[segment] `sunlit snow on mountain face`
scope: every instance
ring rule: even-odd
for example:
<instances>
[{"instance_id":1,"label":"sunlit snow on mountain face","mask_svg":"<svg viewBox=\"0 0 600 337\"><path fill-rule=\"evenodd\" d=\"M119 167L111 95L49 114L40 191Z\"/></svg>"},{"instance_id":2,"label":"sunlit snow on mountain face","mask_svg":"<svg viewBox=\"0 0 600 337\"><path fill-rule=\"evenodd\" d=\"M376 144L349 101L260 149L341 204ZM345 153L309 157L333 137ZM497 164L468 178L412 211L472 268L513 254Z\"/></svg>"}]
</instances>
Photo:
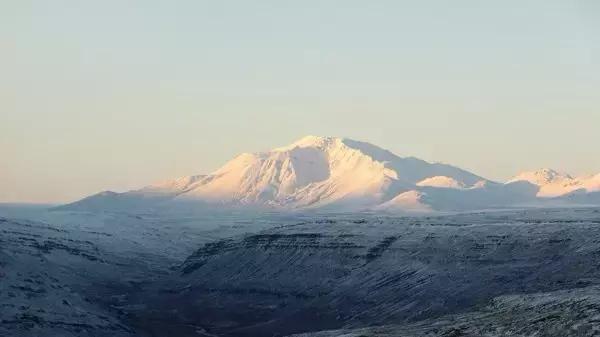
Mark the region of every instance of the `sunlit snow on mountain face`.
<instances>
[{"instance_id":1,"label":"sunlit snow on mountain face","mask_svg":"<svg viewBox=\"0 0 600 337\"><path fill-rule=\"evenodd\" d=\"M172 207L207 207L267 209L285 211L308 209L334 211L369 211L373 210L391 212L458 211L497 208L579 205L600 205L600 175L576 178L550 169L521 173L503 185L454 166L438 163L431 163L412 157L400 157L375 145L346 138L307 136L289 145L258 153L246 153L239 155L211 174L185 177L120 194L98 194L66 206L71 209L110 209L126 207L140 208Z\"/></svg>"},{"instance_id":2,"label":"sunlit snow on mountain face","mask_svg":"<svg viewBox=\"0 0 600 337\"><path fill-rule=\"evenodd\" d=\"M510 180L509 183L523 181L531 183L539 187L539 190L536 196L548 198L564 196L574 192L592 193L600 191L600 174L591 176L573 177L565 173L561 173L551 169L541 169L541 170L525 172L521 173Z\"/></svg>"}]
</instances>

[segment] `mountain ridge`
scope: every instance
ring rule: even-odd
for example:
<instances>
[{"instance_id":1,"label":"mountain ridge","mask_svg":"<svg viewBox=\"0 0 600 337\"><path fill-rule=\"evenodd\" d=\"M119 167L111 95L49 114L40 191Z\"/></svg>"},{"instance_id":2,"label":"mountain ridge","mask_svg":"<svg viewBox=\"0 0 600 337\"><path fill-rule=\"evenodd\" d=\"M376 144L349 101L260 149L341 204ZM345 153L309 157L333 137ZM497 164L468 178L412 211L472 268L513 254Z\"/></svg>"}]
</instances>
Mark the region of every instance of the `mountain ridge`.
<instances>
[{"instance_id":1,"label":"mountain ridge","mask_svg":"<svg viewBox=\"0 0 600 337\"><path fill-rule=\"evenodd\" d=\"M528 182L539 187L537 196L543 198L553 198L565 196L578 192L592 193L600 191L600 174L585 176L574 177L566 173L556 171L552 169L544 168L534 171L524 171L511 179L506 183L510 183L523 181Z\"/></svg>"},{"instance_id":2,"label":"mountain ridge","mask_svg":"<svg viewBox=\"0 0 600 337\"><path fill-rule=\"evenodd\" d=\"M177 204L185 204L194 207L233 207L280 210L327 209L349 211L373 211L414 212L449 210L454 211L474 209L549 204L549 201L586 203L586 196L568 197L573 193L594 193L600 191L600 174L584 178L577 178L549 169L521 173L505 183L498 183L458 167L442 163L432 163L413 157L400 157L390 151L369 143L337 137L306 136L288 145L261 152L240 154L210 174L187 176L123 193L99 193L59 208L80 210L95 209L172 207Z\"/></svg>"}]
</instances>

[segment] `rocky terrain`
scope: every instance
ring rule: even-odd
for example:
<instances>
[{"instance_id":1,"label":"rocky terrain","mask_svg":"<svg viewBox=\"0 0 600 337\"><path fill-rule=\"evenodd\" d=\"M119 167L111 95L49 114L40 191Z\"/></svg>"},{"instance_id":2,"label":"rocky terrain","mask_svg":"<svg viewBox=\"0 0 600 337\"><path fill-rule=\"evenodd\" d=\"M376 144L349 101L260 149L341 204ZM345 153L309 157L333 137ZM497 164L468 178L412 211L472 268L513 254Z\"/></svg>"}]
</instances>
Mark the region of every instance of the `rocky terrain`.
<instances>
[{"instance_id":1,"label":"rocky terrain","mask_svg":"<svg viewBox=\"0 0 600 337\"><path fill-rule=\"evenodd\" d=\"M223 336L419 336L598 336L600 301L597 295L600 283L600 210L591 208L487 212L432 216L390 217L372 214L232 215L161 217L154 214L92 214L52 212L32 216L35 220L0 217L0 336Z\"/></svg>"},{"instance_id":2,"label":"rocky terrain","mask_svg":"<svg viewBox=\"0 0 600 337\"><path fill-rule=\"evenodd\" d=\"M353 329L344 329L294 335L294 337L359 337L363 336L382 337L402 336L407 337L443 337L518 336L522 337L531 336L542 336L549 337L562 336L566 337L587 336L600 336L600 299L598 286L589 287L537 294L500 296L491 300L489 305L477 311L440 317L402 325L393 325Z\"/></svg>"},{"instance_id":3,"label":"rocky terrain","mask_svg":"<svg viewBox=\"0 0 600 337\"><path fill-rule=\"evenodd\" d=\"M0 306L0 335L5 336L134 336L133 331L122 323L116 310L104 305L98 298L105 287L109 287L122 283L118 278L121 270L129 268L128 261L105 254L91 241L71 238L67 230L41 223L16 221L0 218Z\"/></svg>"},{"instance_id":4,"label":"rocky terrain","mask_svg":"<svg viewBox=\"0 0 600 337\"><path fill-rule=\"evenodd\" d=\"M191 216L183 215L165 218L150 214L84 213L58 212L0 205L0 319L0 336L147 336L144 332L132 326L134 312L144 308L144 303L131 304L133 297L166 277L196 248L203 243L242 231L259 229L270 226L270 219L257 219L253 221L251 216L241 217L220 215L217 222L214 215L207 218L201 215Z\"/></svg>"}]
</instances>

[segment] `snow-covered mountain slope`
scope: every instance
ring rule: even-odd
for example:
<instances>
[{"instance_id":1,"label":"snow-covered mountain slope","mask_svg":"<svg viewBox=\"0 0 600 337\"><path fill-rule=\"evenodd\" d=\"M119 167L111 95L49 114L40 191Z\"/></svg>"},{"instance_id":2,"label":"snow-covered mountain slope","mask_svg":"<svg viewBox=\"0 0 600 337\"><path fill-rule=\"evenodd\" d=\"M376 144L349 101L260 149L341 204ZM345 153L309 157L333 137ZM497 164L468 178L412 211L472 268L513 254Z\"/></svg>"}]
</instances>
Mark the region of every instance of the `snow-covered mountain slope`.
<instances>
[{"instance_id":1,"label":"snow-covered mountain slope","mask_svg":"<svg viewBox=\"0 0 600 337\"><path fill-rule=\"evenodd\" d=\"M353 207L366 207L383 203L408 190L427 178L442 176L460 186L471 186L485 179L451 166L440 164L432 164L413 158L401 158L387 151L369 144L341 138L307 136L288 146L261 153L240 155L206 178L190 185L186 191L177 196L177 200L195 200L252 205L266 205L289 208L308 207L318 207L334 204Z\"/></svg>"},{"instance_id":2,"label":"snow-covered mountain slope","mask_svg":"<svg viewBox=\"0 0 600 337\"><path fill-rule=\"evenodd\" d=\"M508 183L519 182L528 182L539 187L537 194L538 197L547 198L562 197L570 194L574 192L578 192L587 193L600 191L600 174L590 176L576 177L550 169L541 169L536 171L530 171L521 173L511 179Z\"/></svg>"},{"instance_id":3,"label":"snow-covered mountain slope","mask_svg":"<svg viewBox=\"0 0 600 337\"><path fill-rule=\"evenodd\" d=\"M392 199L379 205L375 207L375 210L392 211L401 211L422 212L426 212L431 211L431 207L423 200L424 194L421 192L414 190L409 191L401 193Z\"/></svg>"},{"instance_id":4,"label":"snow-covered mountain slope","mask_svg":"<svg viewBox=\"0 0 600 337\"><path fill-rule=\"evenodd\" d=\"M421 181L416 184L418 186L428 186L433 187L450 188L461 189L465 186L460 182L459 182L452 178L445 176L436 176L434 177L427 178Z\"/></svg>"},{"instance_id":5,"label":"snow-covered mountain slope","mask_svg":"<svg viewBox=\"0 0 600 337\"><path fill-rule=\"evenodd\" d=\"M526 181L531 183L535 185L541 186L565 180L569 180L573 179L570 175L547 168L543 168L535 171L528 171L522 172L517 175L511 179L507 183L519 181Z\"/></svg>"},{"instance_id":6,"label":"snow-covered mountain slope","mask_svg":"<svg viewBox=\"0 0 600 337\"><path fill-rule=\"evenodd\" d=\"M280 209L317 208L330 207L347 210L364 210L386 203L407 192L423 186L430 187L465 189L483 186L490 182L484 178L450 165L428 162L411 157L403 158L371 144L343 138L307 136L290 145L259 153L246 153L239 155L211 174L186 177L134 191L118 194L110 192L104 192L67 206L67 208L100 208L116 202L135 208L175 202L230 206L265 207Z\"/></svg>"},{"instance_id":7,"label":"snow-covered mountain slope","mask_svg":"<svg viewBox=\"0 0 600 337\"><path fill-rule=\"evenodd\" d=\"M586 193L600 191L600 175L583 178L576 178L547 169L520 174L505 184L499 184L454 166L438 163L431 163L412 157L400 157L386 150L371 144L344 138L307 136L289 145L264 152L241 154L211 174L185 177L124 193L104 192L62 207L64 209L89 210L117 210L121 211L162 207L173 208L181 206L199 208L229 207L260 208L283 210L314 209L340 211L361 211L365 210L406 211L465 210L532 205L549 202L548 198L564 196L577 191ZM592 204L597 199L579 196L559 201Z\"/></svg>"}]
</instances>

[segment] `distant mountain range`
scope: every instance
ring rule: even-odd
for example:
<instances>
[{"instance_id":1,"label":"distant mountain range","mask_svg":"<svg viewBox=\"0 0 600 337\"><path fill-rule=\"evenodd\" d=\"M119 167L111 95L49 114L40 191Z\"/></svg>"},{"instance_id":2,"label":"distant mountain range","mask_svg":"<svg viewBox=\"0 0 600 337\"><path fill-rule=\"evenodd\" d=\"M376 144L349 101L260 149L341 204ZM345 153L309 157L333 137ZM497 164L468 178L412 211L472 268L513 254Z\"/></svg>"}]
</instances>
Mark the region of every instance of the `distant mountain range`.
<instances>
[{"instance_id":1,"label":"distant mountain range","mask_svg":"<svg viewBox=\"0 0 600 337\"><path fill-rule=\"evenodd\" d=\"M440 163L431 163L412 157L400 157L386 150L371 144L344 138L307 136L289 145L266 152L241 154L211 174L185 177L123 193L102 192L58 208L69 210L102 210L119 211L183 207L221 209L235 208L286 211L300 210L410 212L456 211L498 208L585 205L600 205L600 174L586 177L575 177L549 169L521 173L505 183L497 183L457 167Z\"/></svg>"}]
</instances>

